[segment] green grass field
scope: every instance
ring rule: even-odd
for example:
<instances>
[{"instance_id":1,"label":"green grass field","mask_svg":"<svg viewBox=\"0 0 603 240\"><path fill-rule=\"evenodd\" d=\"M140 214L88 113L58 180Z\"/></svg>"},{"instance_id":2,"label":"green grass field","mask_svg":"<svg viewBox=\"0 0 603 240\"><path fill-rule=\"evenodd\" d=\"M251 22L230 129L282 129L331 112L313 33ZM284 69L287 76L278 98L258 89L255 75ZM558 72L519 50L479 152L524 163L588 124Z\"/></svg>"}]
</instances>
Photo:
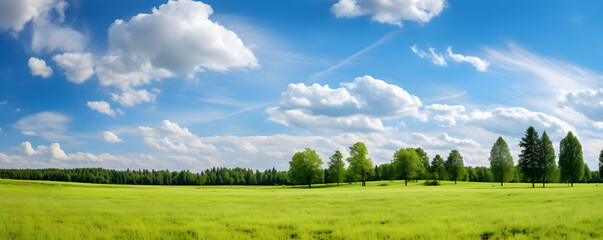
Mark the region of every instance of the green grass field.
<instances>
[{"instance_id":1,"label":"green grass field","mask_svg":"<svg viewBox=\"0 0 603 240\"><path fill-rule=\"evenodd\" d=\"M269 187L255 186L138 186L104 185L34 181L0 180L0 239L251 239L503 239L603 239L603 187L595 184L576 184L572 189L564 184L549 184L547 188L532 189L530 183L506 184L502 188L495 183L475 183L461 182L457 185L447 181L440 186L422 186L423 181L403 187L401 182L369 182L367 187L345 184L340 187L317 185L311 189L280 186Z\"/></svg>"}]
</instances>

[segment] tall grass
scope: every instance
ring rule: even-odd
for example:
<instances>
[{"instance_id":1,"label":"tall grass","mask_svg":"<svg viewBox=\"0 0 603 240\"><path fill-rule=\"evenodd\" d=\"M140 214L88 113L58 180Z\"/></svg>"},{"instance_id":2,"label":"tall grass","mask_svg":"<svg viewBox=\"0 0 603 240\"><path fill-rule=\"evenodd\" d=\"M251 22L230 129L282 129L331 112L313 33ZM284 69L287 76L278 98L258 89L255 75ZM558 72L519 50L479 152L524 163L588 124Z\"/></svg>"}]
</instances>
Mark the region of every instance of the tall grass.
<instances>
[{"instance_id":1,"label":"tall grass","mask_svg":"<svg viewBox=\"0 0 603 240\"><path fill-rule=\"evenodd\" d=\"M421 182L404 187L402 182L368 182L366 187L347 183L340 187L320 185L310 188L275 186L124 186L32 181L0 180L0 239L250 239L500 239L510 238L515 239L578 239L603 238L603 186L591 184L576 184L572 189L564 184L551 184L544 188L533 188L528 184L506 184L503 188L492 183L442 182L442 186L426 186Z\"/></svg>"}]
</instances>

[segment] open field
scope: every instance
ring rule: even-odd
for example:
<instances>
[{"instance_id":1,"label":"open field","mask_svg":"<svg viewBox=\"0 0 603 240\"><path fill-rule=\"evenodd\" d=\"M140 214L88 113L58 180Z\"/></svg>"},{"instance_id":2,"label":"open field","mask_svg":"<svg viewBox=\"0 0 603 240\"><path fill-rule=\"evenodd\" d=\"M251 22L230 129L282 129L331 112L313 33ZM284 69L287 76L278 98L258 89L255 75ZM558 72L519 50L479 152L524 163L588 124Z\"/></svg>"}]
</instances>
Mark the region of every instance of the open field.
<instances>
[{"instance_id":1,"label":"open field","mask_svg":"<svg viewBox=\"0 0 603 240\"><path fill-rule=\"evenodd\" d=\"M289 239L293 238L310 239L525 239L578 239L603 238L603 185L577 184L572 189L563 184L550 184L545 188L532 189L528 183L507 184L502 188L495 183L475 183L461 182L457 185L447 181L441 186L423 186L422 181L403 187L401 182L368 182L366 187L345 184L340 187L325 187L318 184L311 189L279 186L270 187L254 186L140 186L104 185L33 181L0 180L0 239L233 239Z\"/></svg>"}]
</instances>

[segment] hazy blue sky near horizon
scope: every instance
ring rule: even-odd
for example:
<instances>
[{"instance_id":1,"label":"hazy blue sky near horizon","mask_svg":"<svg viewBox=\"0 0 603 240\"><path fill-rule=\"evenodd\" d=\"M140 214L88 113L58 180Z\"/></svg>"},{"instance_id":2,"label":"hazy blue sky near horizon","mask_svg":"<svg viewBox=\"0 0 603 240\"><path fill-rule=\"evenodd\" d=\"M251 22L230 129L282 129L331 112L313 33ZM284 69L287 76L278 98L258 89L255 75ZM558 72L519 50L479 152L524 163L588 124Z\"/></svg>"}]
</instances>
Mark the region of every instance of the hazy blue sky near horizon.
<instances>
[{"instance_id":1,"label":"hazy blue sky near horizon","mask_svg":"<svg viewBox=\"0 0 603 240\"><path fill-rule=\"evenodd\" d=\"M375 165L390 162L394 150L404 147L423 147L432 159L437 153L446 157L451 149L458 149L469 166L487 166L490 149L498 136L502 136L510 146L516 163L519 152L518 142L529 126L548 133L558 153L559 141L572 130L582 143L585 161L594 171L603 145L603 80L602 73L603 1L413 1L407 0L209 1L0 0L0 168L95 167L122 169L146 168L196 171L211 167L239 167L287 169L291 155L307 147L317 150L324 161L336 150L344 152L357 141L365 142Z\"/></svg>"}]
</instances>

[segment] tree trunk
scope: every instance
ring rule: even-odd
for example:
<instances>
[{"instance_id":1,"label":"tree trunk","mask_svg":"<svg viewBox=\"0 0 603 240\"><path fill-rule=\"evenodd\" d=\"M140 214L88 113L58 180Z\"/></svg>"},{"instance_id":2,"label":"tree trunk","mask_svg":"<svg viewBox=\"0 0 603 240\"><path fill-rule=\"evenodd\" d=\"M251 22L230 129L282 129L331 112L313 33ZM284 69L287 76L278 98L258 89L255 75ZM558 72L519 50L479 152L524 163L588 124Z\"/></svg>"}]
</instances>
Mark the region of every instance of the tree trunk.
<instances>
[{"instance_id":1,"label":"tree trunk","mask_svg":"<svg viewBox=\"0 0 603 240\"><path fill-rule=\"evenodd\" d=\"M311 184L309 184L309 188L311 188Z\"/></svg>"},{"instance_id":2,"label":"tree trunk","mask_svg":"<svg viewBox=\"0 0 603 240\"><path fill-rule=\"evenodd\" d=\"M339 176L337 179L337 186L339 186Z\"/></svg>"},{"instance_id":3,"label":"tree trunk","mask_svg":"<svg viewBox=\"0 0 603 240\"><path fill-rule=\"evenodd\" d=\"M543 174L543 188L545 188L546 176L546 174Z\"/></svg>"},{"instance_id":4,"label":"tree trunk","mask_svg":"<svg viewBox=\"0 0 603 240\"><path fill-rule=\"evenodd\" d=\"M500 171L501 175L500 173L501 181L501 186L503 186L503 168L501 165L501 173Z\"/></svg>"},{"instance_id":5,"label":"tree trunk","mask_svg":"<svg viewBox=\"0 0 603 240\"><path fill-rule=\"evenodd\" d=\"M407 186L407 178L405 176L405 186Z\"/></svg>"},{"instance_id":6,"label":"tree trunk","mask_svg":"<svg viewBox=\"0 0 603 240\"><path fill-rule=\"evenodd\" d=\"M455 186L457 183L457 178L455 176L454 181L455 179Z\"/></svg>"},{"instance_id":7,"label":"tree trunk","mask_svg":"<svg viewBox=\"0 0 603 240\"><path fill-rule=\"evenodd\" d=\"M571 185L572 188L573 186L573 179L574 178L570 179Z\"/></svg>"},{"instance_id":8,"label":"tree trunk","mask_svg":"<svg viewBox=\"0 0 603 240\"><path fill-rule=\"evenodd\" d=\"M535 184L533 180L532 181L533 189L535 186Z\"/></svg>"}]
</instances>

